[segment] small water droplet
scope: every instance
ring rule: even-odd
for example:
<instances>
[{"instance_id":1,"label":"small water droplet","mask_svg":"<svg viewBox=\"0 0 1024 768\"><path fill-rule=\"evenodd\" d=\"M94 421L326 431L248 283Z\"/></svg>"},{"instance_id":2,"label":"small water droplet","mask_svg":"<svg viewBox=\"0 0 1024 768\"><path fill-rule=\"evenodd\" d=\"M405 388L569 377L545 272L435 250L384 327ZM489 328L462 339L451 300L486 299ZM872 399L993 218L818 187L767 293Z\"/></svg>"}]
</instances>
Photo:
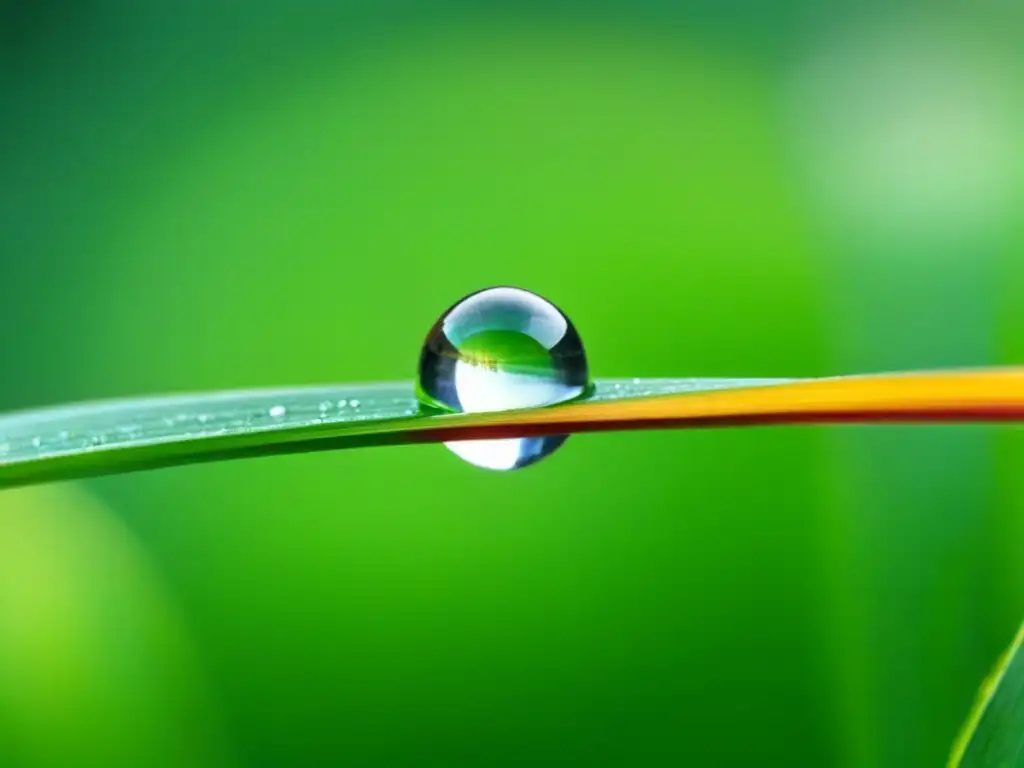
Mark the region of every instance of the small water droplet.
<instances>
[{"instance_id":1,"label":"small water droplet","mask_svg":"<svg viewBox=\"0 0 1024 768\"><path fill-rule=\"evenodd\" d=\"M330 401L323 401L318 405L318 409L321 414L325 414L332 409L333 405Z\"/></svg>"},{"instance_id":2,"label":"small water droplet","mask_svg":"<svg viewBox=\"0 0 1024 768\"><path fill-rule=\"evenodd\" d=\"M70 439L70 432L67 430L61 430L58 434L58 439L61 441L66 441Z\"/></svg>"},{"instance_id":3,"label":"small water droplet","mask_svg":"<svg viewBox=\"0 0 1024 768\"><path fill-rule=\"evenodd\" d=\"M204 424L208 421L210 417L208 414L202 413L197 416L198 423Z\"/></svg>"},{"instance_id":4,"label":"small water droplet","mask_svg":"<svg viewBox=\"0 0 1024 768\"><path fill-rule=\"evenodd\" d=\"M271 407L268 412L271 417L276 419L283 418L286 414L286 407L282 405L276 405Z\"/></svg>"},{"instance_id":5,"label":"small water droplet","mask_svg":"<svg viewBox=\"0 0 1024 768\"><path fill-rule=\"evenodd\" d=\"M343 409L347 407L349 402L345 399L341 399L337 401L337 408L339 409Z\"/></svg>"},{"instance_id":6,"label":"small water droplet","mask_svg":"<svg viewBox=\"0 0 1024 768\"><path fill-rule=\"evenodd\" d=\"M421 352L416 391L426 407L445 411L473 413L552 405L584 395L590 382L584 348L575 327L557 307L539 296L517 288L501 287L476 292L450 307L430 331ZM488 469L507 470L525 467L551 454L566 441L567 435L445 443L448 448L468 462Z\"/></svg>"},{"instance_id":7,"label":"small water droplet","mask_svg":"<svg viewBox=\"0 0 1024 768\"><path fill-rule=\"evenodd\" d=\"M40 448L42 444L42 439L38 436L36 436L31 439L31 445L35 448Z\"/></svg>"},{"instance_id":8,"label":"small water droplet","mask_svg":"<svg viewBox=\"0 0 1024 768\"><path fill-rule=\"evenodd\" d=\"M350 407L356 409L360 408L360 401L357 399L352 399L349 403Z\"/></svg>"}]
</instances>

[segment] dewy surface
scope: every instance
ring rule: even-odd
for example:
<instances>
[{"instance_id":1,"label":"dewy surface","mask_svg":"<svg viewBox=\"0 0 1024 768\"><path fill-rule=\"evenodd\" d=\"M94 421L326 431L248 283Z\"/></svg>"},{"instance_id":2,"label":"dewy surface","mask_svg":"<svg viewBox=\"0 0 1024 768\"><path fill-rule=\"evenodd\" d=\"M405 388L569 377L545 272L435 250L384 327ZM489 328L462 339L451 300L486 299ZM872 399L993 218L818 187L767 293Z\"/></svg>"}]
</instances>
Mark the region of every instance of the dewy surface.
<instances>
[{"instance_id":1,"label":"dewy surface","mask_svg":"<svg viewBox=\"0 0 1024 768\"><path fill-rule=\"evenodd\" d=\"M406 441L385 437L435 421L461 418L423 413L412 381L370 384L231 391L203 394L121 399L52 407L0 415L0 487L60 477L86 475L244 455L285 452L292 443L299 450ZM685 392L694 392L780 381L747 379L633 379L598 382L586 401L593 402ZM119 457L102 458L110 452L119 452Z\"/></svg>"}]
</instances>

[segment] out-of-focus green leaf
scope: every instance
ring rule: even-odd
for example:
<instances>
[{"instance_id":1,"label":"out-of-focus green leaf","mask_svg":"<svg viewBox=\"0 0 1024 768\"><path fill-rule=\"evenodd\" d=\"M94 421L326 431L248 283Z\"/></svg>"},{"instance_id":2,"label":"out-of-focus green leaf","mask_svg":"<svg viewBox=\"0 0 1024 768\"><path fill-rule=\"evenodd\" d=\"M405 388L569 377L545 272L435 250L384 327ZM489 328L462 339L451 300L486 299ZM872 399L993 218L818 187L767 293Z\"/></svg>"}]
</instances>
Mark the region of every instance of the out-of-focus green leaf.
<instances>
[{"instance_id":1,"label":"out-of-focus green leaf","mask_svg":"<svg viewBox=\"0 0 1024 768\"><path fill-rule=\"evenodd\" d=\"M1024 657L1020 652L1024 634L1023 623L1010 648L1004 653L992 674L983 684L972 712L954 747L948 768L1013 768L1024 765Z\"/></svg>"}]
</instances>

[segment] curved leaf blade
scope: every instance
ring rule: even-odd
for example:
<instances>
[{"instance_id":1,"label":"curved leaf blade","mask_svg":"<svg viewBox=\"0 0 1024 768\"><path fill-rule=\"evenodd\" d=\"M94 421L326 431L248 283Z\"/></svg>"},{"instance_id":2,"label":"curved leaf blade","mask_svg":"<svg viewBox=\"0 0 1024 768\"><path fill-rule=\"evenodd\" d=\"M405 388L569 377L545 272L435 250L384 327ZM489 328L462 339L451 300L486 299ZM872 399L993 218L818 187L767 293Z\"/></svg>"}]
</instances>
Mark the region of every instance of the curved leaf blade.
<instances>
[{"instance_id":1,"label":"curved leaf blade","mask_svg":"<svg viewBox=\"0 0 1024 768\"><path fill-rule=\"evenodd\" d=\"M1004 653L992 674L982 685L974 707L953 749L948 768L1013 768L1024 765L1024 656L1020 652L1024 637L1023 623L1010 648Z\"/></svg>"},{"instance_id":2,"label":"curved leaf blade","mask_svg":"<svg viewBox=\"0 0 1024 768\"><path fill-rule=\"evenodd\" d=\"M442 437L430 426L472 427L474 416L422 411L411 381L362 384L226 391L98 401L24 411L0 416L0 488L33 483L259 455L377 445L441 441ZM778 383L778 379L635 379L598 382L588 398L591 403Z\"/></svg>"},{"instance_id":3,"label":"curved leaf blade","mask_svg":"<svg viewBox=\"0 0 1024 768\"><path fill-rule=\"evenodd\" d=\"M420 410L411 382L238 391L117 400L40 409L0 416L0 487L242 457L354 447L616 430L783 424L873 422L948 422L1024 420L1024 368L972 370L808 379L642 379L599 381L588 397L558 406L480 414L436 414Z\"/></svg>"}]
</instances>

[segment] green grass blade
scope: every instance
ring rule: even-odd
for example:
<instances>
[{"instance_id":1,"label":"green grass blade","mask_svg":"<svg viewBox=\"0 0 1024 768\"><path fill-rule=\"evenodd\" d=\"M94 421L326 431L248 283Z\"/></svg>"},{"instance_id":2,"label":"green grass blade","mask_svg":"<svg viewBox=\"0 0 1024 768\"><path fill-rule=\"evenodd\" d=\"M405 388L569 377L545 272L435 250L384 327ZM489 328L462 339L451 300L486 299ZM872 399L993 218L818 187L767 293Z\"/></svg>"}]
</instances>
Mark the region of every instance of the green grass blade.
<instances>
[{"instance_id":1,"label":"green grass blade","mask_svg":"<svg viewBox=\"0 0 1024 768\"><path fill-rule=\"evenodd\" d=\"M222 392L119 400L49 408L0 416L0 487L242 457L341 448L615 430L737 425L872 422L1024 421L1024 368L985 369L809 379L640 379L599 381L586 397L555 406L490 413L442 414L421 410L410 382Z\"/></svg>"},{"instance_id":2,"label":"green grass blade","mask_svg":"<svg viewBox=\"0 0 1024 768\"><path fill-rule=\"evenodd\" d=\"M1024 635L1024 625L1022 625L1013 643L998 663L995 670L982 686L974 708L952 752L948 768L1016 768L1024 765L1024 654L1020 653Z\"/></svg>"},{"instance_id":3,"label":"green grass blade","mask_svg":"<svg viewBox=\"0 0 1024 768\"><path fill-rule=\"evenodd\" d=\"M412 383L394 382L387 383L234 391L101 401L18 412L0 416L0 488L4 487L209 461L262 455L374 445L440 441L442 436L426 428L438 422L450 427L473 423L473 415L442 415L421 412ZM746 387L785 381L781 379L635 379L599 381L586 401L595 402Z\"/></svg>"}]
</instances>

